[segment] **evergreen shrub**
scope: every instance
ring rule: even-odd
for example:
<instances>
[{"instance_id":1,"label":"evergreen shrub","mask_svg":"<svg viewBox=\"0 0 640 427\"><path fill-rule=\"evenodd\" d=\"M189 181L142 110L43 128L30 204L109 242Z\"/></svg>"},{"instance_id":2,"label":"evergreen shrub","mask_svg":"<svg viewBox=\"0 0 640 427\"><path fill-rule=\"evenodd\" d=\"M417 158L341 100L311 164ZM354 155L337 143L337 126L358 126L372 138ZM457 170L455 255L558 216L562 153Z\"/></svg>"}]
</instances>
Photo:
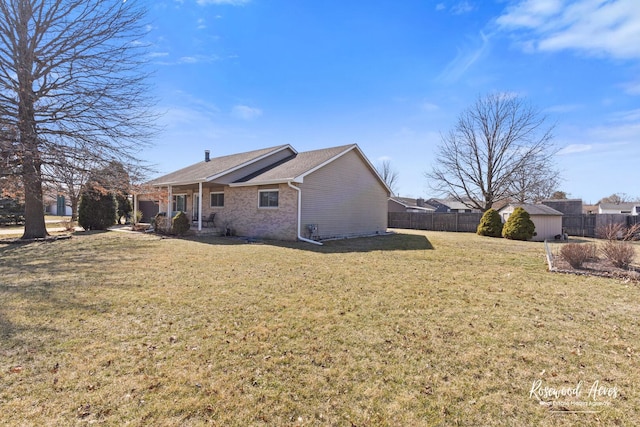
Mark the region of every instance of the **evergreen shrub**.
<instances>
[{"instance_id":1,"label":"evergreen shrub","mask_svg":"<svg viewBox=\"0 0 640 427\"><path fill-rule=\"evenodd\" d=\"M498 212L494 209L490 207L483 215L479 224L477 228L477 234L482 236L497 237L501 237L502 233L503 224L500 216Z\"/></svg>"},{"instance_id":2,"label":"evergreen shrub","mask_svg":"<svg viewBox=\"0 0 640 427\"><path fill-rule=\"evenodd\" d=\"M503 226L502 236L508 239L517 240L530 240L535 234L535 224L531 221L529 213L523 207L516 207Z\"/></svg>"},{"instance_id":3,"label":"evergreen shrub","mask_svg":"<svg viewBox=\"0 0 640 427\"><path fill-rule=\"evenodd\" d=\"M190 229L190 225L189 220L184 212L178 212L172 219L172 233L179 235L183 235Z\"/></svg>"}]
</instances>

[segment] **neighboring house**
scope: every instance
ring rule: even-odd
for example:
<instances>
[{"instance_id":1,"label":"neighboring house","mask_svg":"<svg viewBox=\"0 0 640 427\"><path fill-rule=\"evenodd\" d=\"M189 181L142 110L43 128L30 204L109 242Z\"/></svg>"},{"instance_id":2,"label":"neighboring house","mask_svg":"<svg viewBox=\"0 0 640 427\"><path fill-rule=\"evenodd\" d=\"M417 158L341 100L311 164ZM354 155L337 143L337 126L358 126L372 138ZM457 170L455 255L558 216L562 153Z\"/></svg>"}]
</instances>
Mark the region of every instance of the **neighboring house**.
<instances>
[{"instance_id":1,"label":"neighboring house","mask_svg":"<svg viewBox=\"0 0 640 427\"><path fill-rule=\"evenodd\" d=\"M436 212L456 212L460 213L481 212L481 210L475 208L471 208L465 204L457 200L449 199L437 199L433 198L426 201L427 204L434 207Z\"/></svg>"},{"instance_id":2,"label":"neighboring house","mask_svg":"<svg viewBox=\"0 0 640 427\"><path fill-rule=\"evenodd\" d=\"M72 216L72 208L64 196L59 195L57 196L44 196L44 203L45 213L49 215L58 216Z\"/></svg>"},{"instance_id":3,"label":"neighboring house","mask_svg":"<svg viewBox=\"0 0 640 427\"><path fill-rule=\"evenodd\" d=\"M598 214L615 214L636 215L640 215L640 202L632 202L630 203L621 203L617 204L609 203L600 203L598 206Z\"/></svg>"},{"instance_id":4,"label":"neighboring house","mask_svg":"<svg viewBox=\"0 0 640 427\"><path fill-rule=\"evenodd\" d=\"M393 196L389 198L388 205L388 212L434 212L435 208L427 204L424 199L419 198L417 199L402 197L397 197Z\"/></svg>"},{"instance_id":5,"label":"neighboring house","mask_svg":"<svg viewBox=\"0 0 640 427\"><path fill-rule=\"evenodd\" d=\"M535 231L536 235L531 239L535 241L553 240L563 236L562 219L563 213L543 204L509 204L498 211L503 221L506 222L509 217L513 212L516 207L521 207L528 212L535 226Z\"/></svg>"},{"instance_id":6,"label":"neighboring house","mask_svg":"<svg viewBox=\"0 0 640 427\"><path fill-rule=\"evenodd\" d=\"M391 192L357 144L354 144L298 153L291 145L282 145L249 152L213 158L206 152L203 161L155 179L149 184L167 193L170 203L160 201L158 209L171 215L178 211L184 211L194 222L197 229L201 230L205 219L215 212L214 226L223 230L228 229L241 236L287 240L317 240L385 233L387 226L387 202Z\"/></svg>"}]
</instances>

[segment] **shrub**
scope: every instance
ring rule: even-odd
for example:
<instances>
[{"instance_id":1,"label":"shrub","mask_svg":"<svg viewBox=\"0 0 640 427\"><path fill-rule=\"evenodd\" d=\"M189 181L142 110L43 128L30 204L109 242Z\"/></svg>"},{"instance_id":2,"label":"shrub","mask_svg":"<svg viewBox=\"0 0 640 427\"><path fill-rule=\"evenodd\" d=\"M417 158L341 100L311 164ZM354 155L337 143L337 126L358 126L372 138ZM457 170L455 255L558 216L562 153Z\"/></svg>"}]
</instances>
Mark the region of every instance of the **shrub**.
<instances>
[{"instance_id":1,"label":"shrub","mask_svg":"<svg viewBox=\"0 0 640 427\"><path fill-rule=\"evenodd\" d=\"M179 212L172 218L171 225L172 231L174 234L181 235L185 234L190 228L189 220L184 212Z\"/></svg>"},{"instance_id":2,"label":"shrub","mask_svg":"<svg viewBox=\"0 0 640 427\"><path fill-rule=\"evenodd\" d=\"M89 182L81 195L80 204L78 210L78 224L86 230L104 230L116 223L116 203L113 195L101 191Z\"/></svg>"},{"instance_id":3,"label":"shrub","mask_svg":"<svg viewBox=\"0 0 640 427\"><path fill-rule=\"evenodd\" d=\"M500 237L502 233L503 224L500 216L498 212L494 209L490 207L483 215L481 219L480 223L477 228L477 234L483 236L496 237Z\"/></svg>"},{"instance_id":4,"label":"shrub","mask_svg":"<svg viewBox=\"0 0 640 427\"><path fill-rule=\"evenodd\" d=\"M601 251L604 257L610 261L615 266L619 268L628 268L635 256L635 251L632 245L627 241L608 240L603 244L601 246Z\"/></svg>"},{"instance_id":5,"label":"shrub","mask_svg":"<svg viewBox=\"0 0 640 427\"><path fill-rule=\"evenodd\" d=\"M167 218L167 214L164 212L160 212L153 217L151 221L151 225L156 233L164 234L168 234L170 231L169 222Z\"/></svg>"},{"instance_id":6,"label":"shrub","mask_svg":"<svg viewBox=\"0 0 640 427\"><path fill-rule=\"evenodd\" d=\"M621 240L626 241L637 240L638 234L640 234L640 224L635 224L630 227L626 227L623 223L612 223L602 226L598 227L596 231L596 236L599 238L609 240Z\"/></svg>"},{"instance_id":7,"label":"shrub","mask_svg":"<svg viewBox=\"0 0 640 427\"><path fill-rule=\"evenodd\" d=\"M130 218L131 212L133 211L133 207L127 195L125 194L116 194L117 210L117 221L119 225L123 217L126 223Z\"/></svg>"},{"instance_id":8,"label":"shrub","mask_svg":"<svg viewBox=\"0 0 640 427\"><path fill-rule=\"evenodd\" d=\"M628 268L635 256L635 250L629 240L634 240L640 229L640 225L636 224L628 228L622 224L616 223L597 228L597 235L606 240L601 246L600 250L604 257L608 260L615 266L619 268Z\"/></svg>"},{"instance_id":9,"label":"shrub","mask_svg":"<svg viewBox=\"0 0 640 427\"><path fill-rule=\"evenodd\" d=\"M508 239L519 240L530 240L535 234L535 224L531 221L529 213L523 207L517 207L507 220L502 229L502 236Z\"/></svg>"},{"instance_id":10,"label":"shrub","mask_svg":"<svg viewBox=\"0 0 640 427\"><path fill-rule=\"evenodd\" d=\"M570 243L563 245L560 251L560 257L568 263L572 267L578 269L582 267L583 263L596 258L596 245L591 243Z\"/></svg>"}]
</instances>

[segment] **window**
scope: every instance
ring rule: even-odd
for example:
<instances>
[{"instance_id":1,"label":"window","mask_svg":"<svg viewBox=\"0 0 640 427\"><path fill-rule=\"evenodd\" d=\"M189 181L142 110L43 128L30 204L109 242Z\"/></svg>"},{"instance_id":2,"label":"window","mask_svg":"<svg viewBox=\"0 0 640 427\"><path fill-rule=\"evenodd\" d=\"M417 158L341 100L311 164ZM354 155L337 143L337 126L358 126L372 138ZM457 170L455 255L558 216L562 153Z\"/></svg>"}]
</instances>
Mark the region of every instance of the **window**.
<instances>
[{"instance_id":1,"label":"window","mask_svg":"<svg viewBox=\"0 0 640 427\"><path fill-rule=\"evenodd\" d=\"M278 198L279 194L278 190L259 190L259 208L278 208Z\"/></svg>"},{"instance_id":2,"label":"window","mask_svg":"<svg viewBox=\"0 0 640 427\"><path fill-rule=\"evenodd\" d=\"M177 212L179 211L186 212L186 198L187 198L186 194L179 194L177 195L173 195L172 212Z\"/></svg>"},{"instance_id":3,"label":"window","mask_svg":"<svg viewBox=\"0 0 640 427\"><path fill-rule=\"evenodd\" d=\"M213 192L211 193L210 194L210 207L224 207L224 192Z\"/></svg>"}]
</instances>

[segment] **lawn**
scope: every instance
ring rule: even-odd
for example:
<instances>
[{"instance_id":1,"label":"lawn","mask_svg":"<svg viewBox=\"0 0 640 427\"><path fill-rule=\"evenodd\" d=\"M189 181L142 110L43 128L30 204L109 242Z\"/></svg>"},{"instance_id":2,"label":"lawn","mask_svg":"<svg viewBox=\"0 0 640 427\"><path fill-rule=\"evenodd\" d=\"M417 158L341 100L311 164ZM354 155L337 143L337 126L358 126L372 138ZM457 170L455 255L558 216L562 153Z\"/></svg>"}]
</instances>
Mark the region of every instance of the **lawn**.
<instances>
[{"instance_id":1,"label":"lawn","mask_svg":"<svg viewBox=\"0 0 640 427\"><path fill-rule=\"evenodd\" d=\"M116 232L77 233L71 240L0 246L0 415L4 425L214 425L387 426L412 425L638 425L640 330L638 311L639 285L618 280L547 273L543 244L482 237L473 234L404 231L396 235L328 242L322 247L302 243L250 242L224 238L174 239Z\"/></svg>"}]
</instances>

